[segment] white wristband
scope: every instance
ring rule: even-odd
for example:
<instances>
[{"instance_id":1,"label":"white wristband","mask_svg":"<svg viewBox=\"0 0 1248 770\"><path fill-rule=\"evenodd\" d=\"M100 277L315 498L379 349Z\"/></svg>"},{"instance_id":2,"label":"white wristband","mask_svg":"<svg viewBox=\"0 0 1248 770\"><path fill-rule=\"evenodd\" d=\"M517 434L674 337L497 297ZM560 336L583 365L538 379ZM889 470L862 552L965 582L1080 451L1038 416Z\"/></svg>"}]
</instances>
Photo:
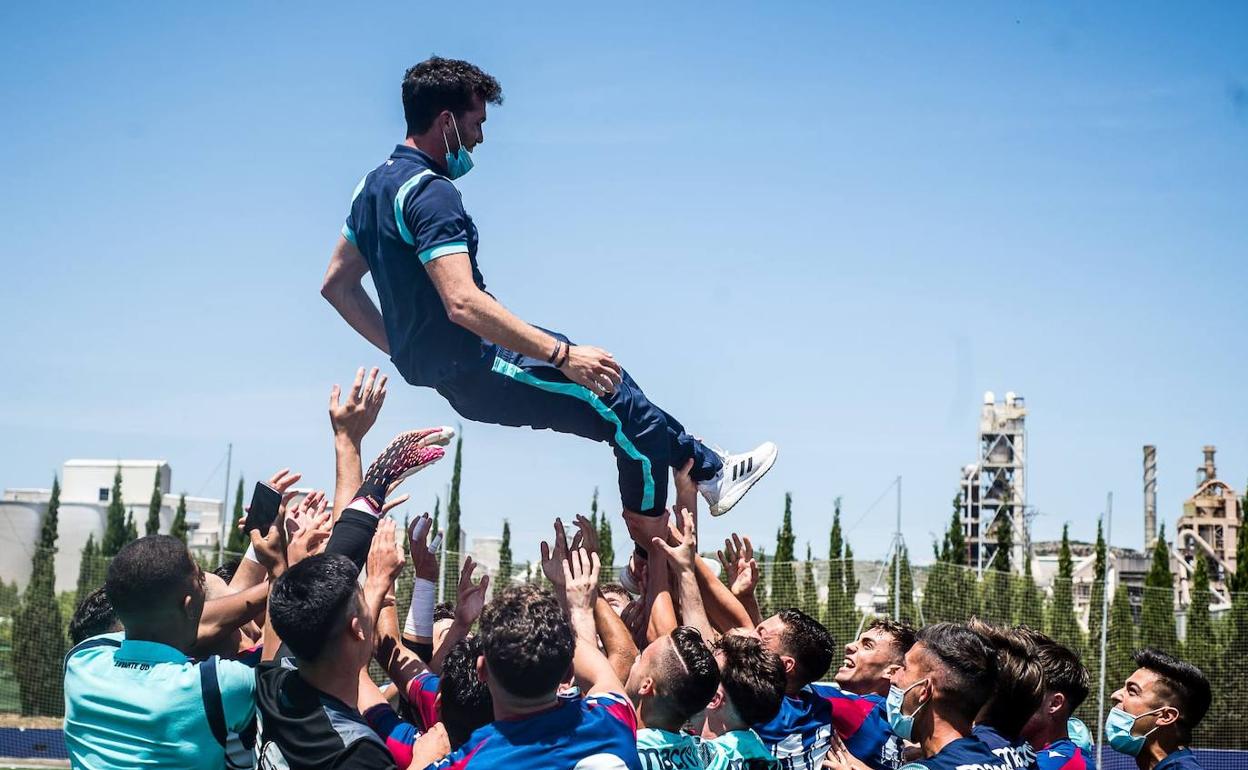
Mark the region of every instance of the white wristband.
<instances>
[{"instance_id":1,"label":"white wristband","mask_svg":"<svg viewBox=\"0 0 1248 770\"><path fill-rule=\"evenodd\" d=\"M259 563L255 553L255 549L254 545L249 545L243 556L244 559L249 560L256 563Z\"/></svg>"},{"instance_id":2,"label":"white wristband","mask_svg":"<svg viewBox=\"0 0 1248 770\"><path fill-rule=\"evenodd\" d=\"M436 597L436 587L433 581L421 578L415 578L412 593L412 599L404 627L404 635L409 637L426 638L431 638L433 634L433 613Z\"/></svg>"}]
</instances>

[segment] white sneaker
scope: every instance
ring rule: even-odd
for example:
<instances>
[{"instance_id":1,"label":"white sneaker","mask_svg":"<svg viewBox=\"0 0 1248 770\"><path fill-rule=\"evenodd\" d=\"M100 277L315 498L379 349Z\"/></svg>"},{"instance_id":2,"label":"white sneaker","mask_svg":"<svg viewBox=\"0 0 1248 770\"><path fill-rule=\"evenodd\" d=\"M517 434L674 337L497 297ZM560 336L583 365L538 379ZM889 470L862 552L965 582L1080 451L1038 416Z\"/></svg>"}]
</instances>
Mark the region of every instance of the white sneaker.
<instances>
[{"instance_id":1,"label":"white sneaker","mask_svg":"<svg viewBox=\"0 0 1248 770\"><path fill-rule=\"evenodd\" d=\"M723 467L716 477L698 484L698 489L708 504L712 516L720 516L732 509L750 489L759 480L772 468L778 455L778 448L773 442L765 442L748 453L730 455L724 452L716 451L722 462Z\"/></svg>"}]
</instances>

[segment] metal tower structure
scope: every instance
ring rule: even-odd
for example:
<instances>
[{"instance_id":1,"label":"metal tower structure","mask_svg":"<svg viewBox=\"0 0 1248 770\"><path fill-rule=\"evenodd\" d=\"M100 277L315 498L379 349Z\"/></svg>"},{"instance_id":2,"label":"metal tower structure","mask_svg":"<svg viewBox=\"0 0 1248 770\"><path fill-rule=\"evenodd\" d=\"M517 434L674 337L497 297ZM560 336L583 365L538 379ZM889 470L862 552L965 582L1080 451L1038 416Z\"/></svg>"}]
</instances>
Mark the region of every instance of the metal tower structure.
<instances>
[{"instance_id":1,"label":"metal tower structure","mask_svg":"<svg viewBox=\"0 0 1248 770\"><path fill-rule=\"evenodd\" d=\"M1012 535L1011 568L1018 573L1024 572L1024 560L1029 554L1028 518L1026 514L1026 462L1025 403L1022 397L1012 392L1006 393L1004 401L997 401L993 392L984 393L978 432L978 461L963 468L960 494L962 522L968 550L968 563L976 566L980 572L988 566L996 551L996 527L1003 516L1009 518Z\"/></svg>"}]
</instances>

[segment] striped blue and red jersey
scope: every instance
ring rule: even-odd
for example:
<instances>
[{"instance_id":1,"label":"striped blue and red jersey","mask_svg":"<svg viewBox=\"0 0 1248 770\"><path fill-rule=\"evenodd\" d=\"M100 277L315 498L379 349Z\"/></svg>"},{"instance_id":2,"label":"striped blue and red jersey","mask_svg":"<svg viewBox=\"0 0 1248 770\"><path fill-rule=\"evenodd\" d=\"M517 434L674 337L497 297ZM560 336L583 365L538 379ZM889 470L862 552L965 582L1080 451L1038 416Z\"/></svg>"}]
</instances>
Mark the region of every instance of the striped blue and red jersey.
<instances>
[{"instance_id":1,"label":"striped blue and red jersey","mask_svg":"<svg viewBox=\"0 0 1248 770\"><path fill-rule=\"evenodd\" d=\"M582 770L642 770L636 747L637 719L627 698L623 694L606 693L577 698L560 698L558 703L547 710L521 719L497 721L477 729L463 746L430 767L439 770L502 768L509 770L536 770L540 768L564 768Z\"/></svg>"},{"instance_id":2,"label":"striped blue and red jersey","mask_svg":"<svg viewBox=\"0 0 1248 770\"><path fill-rule=\"evenodd\" d=\"M805 687L795 696L786 696L776 717L766 723L753 726L764 743L780 762L783 770L812 770L820 766L830 746L833 728L853 756L876 770L892 770L898 766L900 757L897 742L888 724L884 698L875 694L859 695L845 692L833 686L812 684Z\"/></svg>"},{"instance_id":3,"label":"striped blue and red jersey","mask_svg":"<svg viewBox=\"0 0 1248 770\"><path fill-rule=\"evenodd\" d=\"M1035 751L1035 766L1040 770L1096 770L1095 760L1087 751L1068 738L1064 738L1053 742L1042 748Z\"/></svg>"}]
</instances>

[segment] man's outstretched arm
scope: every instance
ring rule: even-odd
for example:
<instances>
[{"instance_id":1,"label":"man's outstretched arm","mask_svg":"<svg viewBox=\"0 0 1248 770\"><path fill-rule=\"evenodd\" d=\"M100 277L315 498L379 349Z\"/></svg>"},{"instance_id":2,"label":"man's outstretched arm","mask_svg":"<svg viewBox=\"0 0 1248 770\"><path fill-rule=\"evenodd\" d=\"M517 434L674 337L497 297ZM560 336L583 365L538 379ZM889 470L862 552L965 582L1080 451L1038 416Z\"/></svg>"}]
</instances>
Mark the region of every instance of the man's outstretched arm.
<instances>
[{"instance_id":1,"label":"man's outstretched arm","mask_svg":"<svg viewBox=\"0 0 1248 770\"><path fill-rule=\"evenodd\" d=\"M440 296L450 320L487 340L535 359L553 361L567 377L601 395L614 391L622 379L622 369L609 352L592 346L574 345L569 348L552 336L521 319L475 284L469 255L465 252L443 255L424 264L428 274Z\"/></svg>"},{"instance_id":2,"label":"man's outstretched arm","mask_svg":"<svg viewBox=\"0 0 1248 770\"><path fill-rule=\"evenodd\" d=\"M354 244L340 235L332 255L321 289L321 293L354 330L389 356L390 351L381 313L363 287L362 278L370 271L367 262Z\"/></svg>"}]
</instances>

